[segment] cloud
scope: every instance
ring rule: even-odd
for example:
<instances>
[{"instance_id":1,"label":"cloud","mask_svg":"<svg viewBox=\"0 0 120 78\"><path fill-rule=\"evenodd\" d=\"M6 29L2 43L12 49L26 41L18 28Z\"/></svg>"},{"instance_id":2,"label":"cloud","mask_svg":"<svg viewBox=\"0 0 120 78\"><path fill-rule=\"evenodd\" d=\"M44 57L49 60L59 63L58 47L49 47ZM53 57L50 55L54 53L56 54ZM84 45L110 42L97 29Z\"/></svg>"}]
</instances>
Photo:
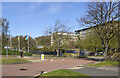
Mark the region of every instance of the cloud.
<instances>
[{"instance_id":1,"label":"cloud","mask_svg":"<svg viewBox=\"0 0 120 78\"><path fill-rule=\"evenodd\" d=\"M60 11L62 7L62 5L60 4L56 4L54 5L50 5L47 10L49 13L56 13Z\"/></svg>"},{"instance_id":2,"label":"cloud","mask_svg":"<svg viewBox=\"0 0 120 78\"><path fill-rule=\"evenodd\" d=\"M33 4L33 6L32 4L30 8L33 10L34 10L42 4L41 2L37 2Z\"/></svg>"},{"instance_id":3,"label":"cloud","mask_svg":"<svg viewBox=\"0 0 120 78\"><path fill-rule=\"evenodd\" d=\"M47 10L48 13L56 13L60 12L63 8L71 8L75 6L72 4L64 4L60 3L58 4L54 4L49 6Z\"/></svg>"}]
</instances>

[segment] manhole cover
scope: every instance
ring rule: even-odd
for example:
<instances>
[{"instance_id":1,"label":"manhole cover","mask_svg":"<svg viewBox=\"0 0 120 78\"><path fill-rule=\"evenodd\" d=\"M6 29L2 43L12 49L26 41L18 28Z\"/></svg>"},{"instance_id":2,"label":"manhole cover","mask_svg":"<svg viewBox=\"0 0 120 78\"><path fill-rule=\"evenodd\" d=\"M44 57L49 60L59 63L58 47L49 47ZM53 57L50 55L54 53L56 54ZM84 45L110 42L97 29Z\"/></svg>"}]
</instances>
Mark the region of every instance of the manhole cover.
<instances>
[{"instance_id":1,"label":"manhole cover","mask_svg":"<svg viewBox=\"0 0 120 78\"><path fill-rule=\"evenodd\" d=\"M25 71L28 69L25 68L21 68L23 69L19 69Z\"/></svg>"}]
</instances>

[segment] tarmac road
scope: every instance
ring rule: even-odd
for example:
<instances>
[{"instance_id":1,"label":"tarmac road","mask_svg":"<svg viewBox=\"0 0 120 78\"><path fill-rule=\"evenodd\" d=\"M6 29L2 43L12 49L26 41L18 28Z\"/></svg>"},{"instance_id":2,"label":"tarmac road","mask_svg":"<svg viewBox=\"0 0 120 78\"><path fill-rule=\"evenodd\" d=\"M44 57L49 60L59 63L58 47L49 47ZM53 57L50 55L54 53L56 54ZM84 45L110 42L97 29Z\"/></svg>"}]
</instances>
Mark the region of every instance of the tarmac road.
<instances>
[{"instance_id":1,"label":"tarmac road","mask_svg":"<svg viewBox=\"0 0 120 78\"><path fill-rule=\"evenodd\" d=\"M118 67L117 66L113 67L84 67L80 69L75 70L77 69L69 69L73 71L74 71L85 74L91 76L93 77L91 78L118 78L119 73L118 72Z\"/></svg>"}]
</instances>

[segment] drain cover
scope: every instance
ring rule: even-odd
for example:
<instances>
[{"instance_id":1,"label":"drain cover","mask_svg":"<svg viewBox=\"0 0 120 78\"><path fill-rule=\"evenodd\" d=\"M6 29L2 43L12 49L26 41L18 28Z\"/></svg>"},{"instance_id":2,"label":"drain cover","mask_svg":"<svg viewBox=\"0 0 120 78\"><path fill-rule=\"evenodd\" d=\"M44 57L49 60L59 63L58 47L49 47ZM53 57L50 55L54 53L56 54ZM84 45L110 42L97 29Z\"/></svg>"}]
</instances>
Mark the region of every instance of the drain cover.
<instances>
[{"instance_id":1,"label":"drain cover","mask_svg":"<svg viewBox=\"0 0 120 78\"><path fill-rule=\"evenodd\" d=\"M21 68L23 69L19 69L25 71L28 69L25 68Z\"/></svg>"}]
</instances>

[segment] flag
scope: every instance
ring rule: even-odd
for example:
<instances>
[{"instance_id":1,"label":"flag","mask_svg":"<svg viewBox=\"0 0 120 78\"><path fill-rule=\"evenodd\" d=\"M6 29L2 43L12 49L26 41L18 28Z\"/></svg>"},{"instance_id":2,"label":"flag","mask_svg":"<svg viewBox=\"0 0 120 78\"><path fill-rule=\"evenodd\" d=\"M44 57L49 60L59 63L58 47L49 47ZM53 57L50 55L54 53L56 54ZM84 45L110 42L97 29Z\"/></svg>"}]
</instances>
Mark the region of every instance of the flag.
<instances>
[{"instance_id":1,"label":"flag","mask_svg":"<svg viewBox=\"0 0 120 78\"><path fill-rule=\"evenodd\" d=\"M18 42L19 40L19 35L18 37Z\"/></svg>"},{"instance_id":2,"label":"flag","mask_svg":"<svg viewBox=\"0 0 120 78\"><path fill-rule=\"evenodd\" d=\"M11 37L10 35L9 41L11 41Z\"/></svg>"},{"instance_id":3,"label":"flag","mask_svg":"<svg viewBox=\"0 0 120 78\"><path fill-rule=\"evenodd\" d=\"M25 40L28 40L29 36L27 35L25 38Z\"/></svg>"}]
</instances>

